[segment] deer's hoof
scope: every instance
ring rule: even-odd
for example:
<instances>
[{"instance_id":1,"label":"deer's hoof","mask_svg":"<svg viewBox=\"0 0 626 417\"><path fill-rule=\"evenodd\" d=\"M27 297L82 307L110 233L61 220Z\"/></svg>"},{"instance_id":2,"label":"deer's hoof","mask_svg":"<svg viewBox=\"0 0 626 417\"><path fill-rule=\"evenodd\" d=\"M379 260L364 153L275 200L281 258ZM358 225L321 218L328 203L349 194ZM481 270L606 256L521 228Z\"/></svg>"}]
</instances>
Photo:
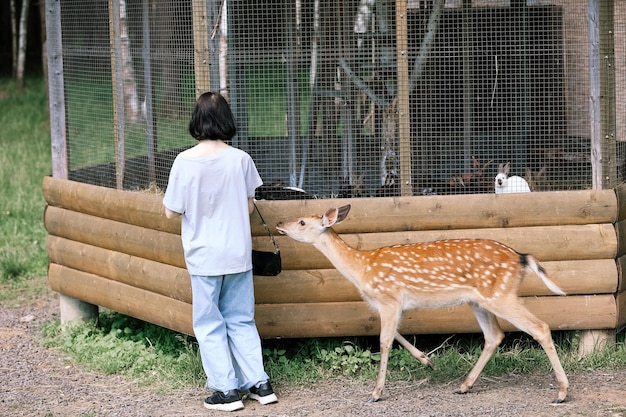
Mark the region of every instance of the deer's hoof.
<instances>
[{"instance_id":1,"label":"deer's hoof","mask_svg":"<svg viewBox=\"0 0 626 417\"><path fill-rule=\"evenodd\" d=\"M565 401L565 399L562 399L558 398L554 400L553 399L552 404L554 404L555 405L564 403Z\"/></svg>"},{"instance_id":2,"label":"deer's hoof","mask_svg":"<svg viewBox=\"0 0 626 417\"><path fill-rule=\"evenodd\" d=\"M376 402L380 399L378 398L376 398L372 396L370 396L367 401L367 403L371 403Z\"/></svg>"}]
</instances>

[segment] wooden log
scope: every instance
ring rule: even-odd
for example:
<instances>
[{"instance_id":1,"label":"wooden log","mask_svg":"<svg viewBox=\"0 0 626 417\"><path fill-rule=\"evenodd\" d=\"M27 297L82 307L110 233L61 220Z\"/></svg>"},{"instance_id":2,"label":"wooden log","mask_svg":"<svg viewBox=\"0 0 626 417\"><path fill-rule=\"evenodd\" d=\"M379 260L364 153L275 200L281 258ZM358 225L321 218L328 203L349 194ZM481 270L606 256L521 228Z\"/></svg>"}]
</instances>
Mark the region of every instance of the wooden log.
<instances>
[{"instance_id":1,"label":"wooden log","mask_svg":"<svg viewBox=\"0 0 626 417\"><path fill-rule=\"evenodd\" d=\"M569 295L614 294L618 284L618 276L617 265L613 259L602 259L598 260L570 260L551 262L541 262L551 279L559 285ZM520 296L547 295L553 295L545 286L539 277L533 274L527 274L520 288Z\"/></svg>"},{"instance_id":2,"label":"wooden log","mask_svg":"<svg viewBox=\"0 0 626 417\"><path fill-rule=\"evenodd\" d=\"M256 321L260 334L265 338L290 338L358 335L363 336L374 336L379 334L379 317L363 302L348 302L342 303L290 304L265 304L256 306ZM529 310L555 330L602 329L616 328L616 301L612 295L597 295L599 296L535 297L522 299ZM399 330L403 334L478 333L480 329L470 308L466 304L450 309L424 310L409 310L404 313ZM506 331L518 330L505 321L501 321L502 328Z\"/></svg>"},{"instance_id":3,"label":"wooden log","mask_svg":"<svg viewBox=\"0 0 626 417\"><path fill-rule=\"evenodd\" d=\"M186 269L94 246L50 235L47 239L47 254L50 262L88 273L94 274L141 289L153 292L184 302L191 303L191 287L189 274Z\"/></svg>"},{"instance_id":4,"label":"wooden log","mask_svg":"<svg viewBox=\"0 0 626 417\"><path fill-rule=\"evenodd\" d=\"M181 268L54 236L48 236L47 249L50 262L85 272L94 274L186 302L191 302L191 292L189 276L185 268ZM361 297L353 285L334 269L321 269L319 270L286 270L276 277L255 277L255 292L257 304L304 303L348 301L360 301ZM614 293L617 285L617 266L612 259L602 260L562 261L542 263L550 276L568 295ZM522 283L520 290L521 296L552 295L540 279L533 274L528 274Z\"/></svg>"},{"instance_id":5,"label":"wooden log","mask_svg":"<svg viewBox=\"0 0 626 417\"><path fill-rule=\"evenodd\" d=\"M421 242L442 239L471 238L487 238L497 240L511 246L521 252L531 253L543 261L597 259L614 258L617 246L614 228L609 224L595 225L567 225L556 227L535 227L500 229L478 229L357 234L341 236L352 246L361 249L370 249L386 245ZM154 230L63 209L58 207L48 206L44 215L44 224L49 234L147 259L180 267L185 267L181 241L179 235ZM277 240L281 248L284 269L324 269L332 266L313 246L297 242L287 237L277 236ZM253 248L270 249L270 243L267 236L253 238Z\"/></svg>"},{"instance_id":6,"label":"wooden log","mask_svg":"<svg viewBox=\"0 0 626 417\"><path fill-rule=\"evenodd\" d=\"M182 333L193 334L191 323L191 305L152 292L139 289L122 283L55 264L50 264L48 275L50 286L54 291L126 314ZM256 306L256 320L261 336L265 338L284 337L312 337L378 335L379 329L379 318L364 302L344 302L339 303L281 304L262 304ZM556 330L599 329L610 329L616 327L616 300L611 294L598 296L532 297L523 299L530 310ZM424 334L470 332L479 332L478 326L467 305L450 309L428 310L412 310L405 312L400 328L403 334ZM515 330L509 323L502 322L503 328L508 331Z\"/></svg>"},{"instance_id":7,"label":"wooden log","mask_svg":"<svg viewBox=\"0 0 626 417\"><path fill-rule=\"evenodd\" d=\"M357 289L335 269L319 269L315 270L286 270L276 277L255 276L255 296L257 304L306 303L352 301L360 301L361 297ZM600 260L564 261L548 262L542 263L553 281L563 289L568 295L585 294L611 294L616 291L617 283L617 266L611 258ZM521 285L519 296L535 296L554 295L550 291L536 275L528 273Z\"/></svg>"},{"instance_id":8,"label":"wooden log","mask_svg":"<svg viewBox=\"0 0 626 417\"><path fill-rule=\"evenodd\" d=\"M273 226L279 221L290 220L300 215L313 213L321 215L327 208L348 204L352 205L350 217L335 229L340 233L345 233L432 230L524 227L535 226L596 224L601 223L615 223L617 215L617 199L614 190L583 190L517 194L477 194L438 196L394 197L347 199L319 199L280 201L262 201L257 203L267 223ZM253 235L261 235L261 226L253 225L260 230Z\"/></svg>"},{"instance_id":9,"label":"wooden log","mask_svg":"<svg viewBox=\"0 0 626 417\"><path fill-rule=\"evenodd\" d=\"M170 220L165 218L162 203L163 196L144 192L138 192L124 191L46 176L42 186L44 198L49 205L113 220L138 226L176 234L180 234L180 219Z\"/></svg>"},{"instance_id":10,"label":"wooden log","mask_svg":"<svg viewBox=\"0 0 626 417\"><path fill-rule=\"evenodd\" d=\"M617 243L613 225L609 224L571 225L498 229L475 229L426 231L387 233L345 234L341 236L351 246L360 249L372 249L388 245L422 242L443 239L476 238L494 239L510 246L518 251L532 254L542 261L598 259L613 259L617 250ZM313 246L295 241L287 237L277 236L277 242L281 249L284 269L324 269L332 266ZM269 250L270 246L266 238L253 237L255 247L260 247Z\"/></svg>"},{"instance_id":11,"label":"wooden log","mask_svg":"<svg viewBox=\"0 0 626 417\"><path fill-rule=\"evenodd\" d=\"M279 221L289 219L302 214L321 213L330 207L348 204L353 206L349 220L336 227L340 233L372 233L376 232L516 227L560 225L564 224L575 225L616 222L617 214L617 198L613 190L584 190L535 193L494 195L488 194L446 196L393 197L377 198L274 201L261 201L257 204L271 228ZM180 233L180 220L166 220L162 213L162 196L137 192L122 191L45 176L43 183L44 196L49 205L57 206L95 216L171 233ZM263 236L265 232L255 212L251 221L253 236Z\"/></svg>"},{"instance_id":12,"label":"wooden log","mask_svg":"<svg viewBox=\"0 0 626 417\"><path fill-rule=\"evenodd\" d=\"M184 268L185 263L180 235L145 228L64 209L58 207L48 206L44 214L44 224L49 234L138 257Z\"/></svg>"},{"instance_id":13,"label":"wooden log","mask_svg":"<svg viewBox=\"0 0 626 417\"><path fill-rule=\"evenodd\" d=\"M193 335L191 304L180 301L155 293L130 286L122 283L55 264L50 264L48 271L48 281L51 288L56 292L97 305L176 331Z\"/></svg>"}]
</instances>

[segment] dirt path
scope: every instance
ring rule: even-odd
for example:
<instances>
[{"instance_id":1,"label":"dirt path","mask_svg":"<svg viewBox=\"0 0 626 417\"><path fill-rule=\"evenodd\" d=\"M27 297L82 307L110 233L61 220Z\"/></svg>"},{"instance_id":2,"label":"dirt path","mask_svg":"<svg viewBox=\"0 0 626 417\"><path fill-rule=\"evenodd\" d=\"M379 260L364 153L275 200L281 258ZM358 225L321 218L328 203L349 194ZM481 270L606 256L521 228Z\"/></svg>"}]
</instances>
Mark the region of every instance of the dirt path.
<instances>
[{"instance_id":1,"label":"dirt path","mask_svg":"<svg viewBox=\"0 0 626 417\"><path fill-rule=\"evenodd\" d=\"M87 372L71 363L60 353L40 347L37 341L37 330L43 322L58 315L58 301L52 296L15 308L0 307L0 416L36 416L47 417L70 416L92 417L97 416L197 416L217 415L294 417L307 416L500 416L595 416L626 417L626 370L612 371L598 371L570 376L570 398L565 404L554 406L549 403L556 395L552 374L512 375L501 378L482 378L468 395L458 395L453 393L460 381L448 384L388 382L382 401L369 404L364 402L373 386L373 381L361 385L339 380L308 387L274 386L280 401L276 404L261 406L254 401L244 400L245 410L233 413L211 412L202 408L202 400L207 393L203 390L193 389L163 395L135 385L120 377Z\"/></svg>"}]
</instances>

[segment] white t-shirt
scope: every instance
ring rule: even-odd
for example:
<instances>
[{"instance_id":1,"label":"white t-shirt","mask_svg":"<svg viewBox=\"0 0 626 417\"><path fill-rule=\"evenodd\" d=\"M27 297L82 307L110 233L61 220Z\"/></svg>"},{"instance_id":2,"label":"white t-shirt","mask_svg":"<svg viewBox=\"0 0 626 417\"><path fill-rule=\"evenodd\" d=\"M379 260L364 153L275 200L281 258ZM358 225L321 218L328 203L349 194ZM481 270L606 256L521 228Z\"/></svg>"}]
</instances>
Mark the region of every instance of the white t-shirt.
<instances>
[{"instance_id":1,"label":"white t-shirt","mask_svg":"<svg viewBox=\"0 0 626 417\"><path fill-rule=\"evenodd\" d=\"M230 148L215 155L197 157L180 154L175 159L169 176L169 180L163 203L170 210L182 214L181 236L188 272L192 275L214 276L244 272L252 268L251 256L252 244L248 203L248 198L254 197L255 189L263 184L251 157L245 152L236 148Z\"/></svg>"}]
</instances>

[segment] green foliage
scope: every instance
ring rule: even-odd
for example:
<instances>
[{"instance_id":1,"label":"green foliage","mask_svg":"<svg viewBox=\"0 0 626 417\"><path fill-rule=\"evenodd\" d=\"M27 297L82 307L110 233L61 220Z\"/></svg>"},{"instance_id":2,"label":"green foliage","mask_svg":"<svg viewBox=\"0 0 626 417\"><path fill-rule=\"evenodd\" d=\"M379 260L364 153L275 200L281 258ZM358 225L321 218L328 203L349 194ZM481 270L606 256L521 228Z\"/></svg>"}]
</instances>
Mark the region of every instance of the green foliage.
<instances>
[{"instance_id":1,"label":"green foliage","mask_svg":"<svg viewBox=\"0 0 626 417\"><path fill-rule=\"evenodd\" d=\"M372 370L372 366L380 356L372 354L369 348L364 349L357 345L349 341L344 341L341 345L332 347L317 349L317 354L315 358L318 362L332 372L337 372L345 376L353 376L363 371L367 372Z\"/></svg>"}]
</instances>

